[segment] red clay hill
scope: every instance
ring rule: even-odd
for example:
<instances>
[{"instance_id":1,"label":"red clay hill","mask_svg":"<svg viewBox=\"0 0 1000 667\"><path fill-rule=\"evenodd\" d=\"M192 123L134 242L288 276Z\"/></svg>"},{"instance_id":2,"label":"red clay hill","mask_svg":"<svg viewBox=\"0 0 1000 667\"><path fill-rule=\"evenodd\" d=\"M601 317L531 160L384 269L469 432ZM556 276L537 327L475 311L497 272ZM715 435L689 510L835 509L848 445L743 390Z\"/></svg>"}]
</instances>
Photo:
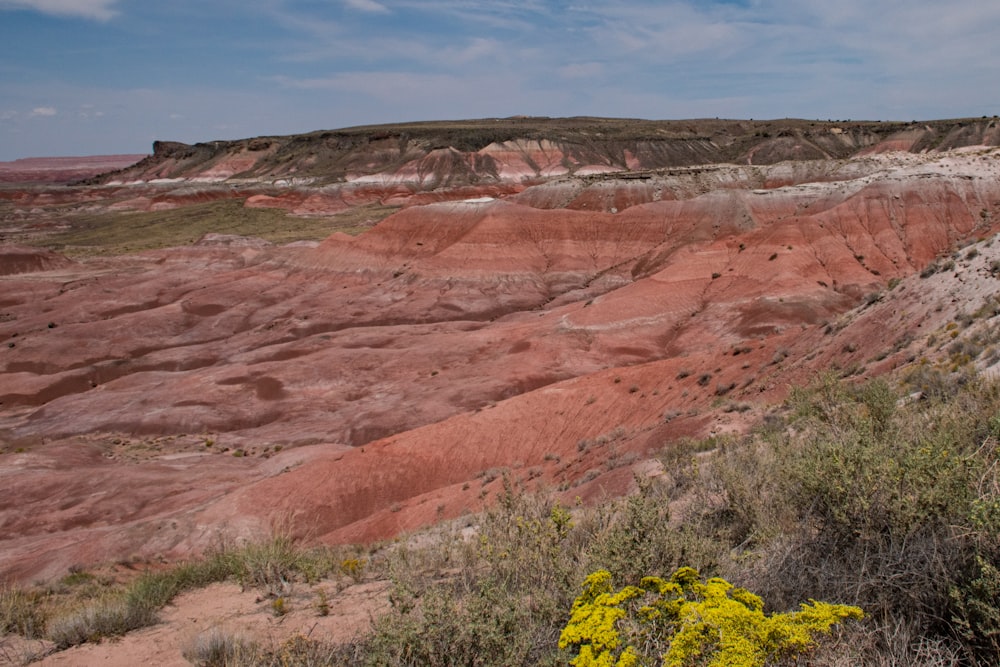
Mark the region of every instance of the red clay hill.
<instances>
[{"instance_id":1,"label":"red clay hill","mask_svg":"<svg viewBox=\"0 0 1000 667\"><path fill-rule=\"evenodd\" d=\"M739 432L797 385L826 370L862 377L884 373L913 362L924 337L1000 294L990 242L1000 217L1000 128L994 119L895 124L797 121L615 121L603 119L503 119L375 127L190 146L160 143L146 160L81 184L3 187L0 196L0 478L0 574L25 579L57 576L72 566L120 560L181 557L226 539L263 534L278 520L308 539L336 542L376 539L476 510L493 497L505 474L531 488L551 488L571 502L627 492L635 476L657 473L651 455L681 438ZM979 240L978 251L950 260L957 247ZM926 271L935 262L952 261L948 270Z\"/></svg>"}]
</instances>

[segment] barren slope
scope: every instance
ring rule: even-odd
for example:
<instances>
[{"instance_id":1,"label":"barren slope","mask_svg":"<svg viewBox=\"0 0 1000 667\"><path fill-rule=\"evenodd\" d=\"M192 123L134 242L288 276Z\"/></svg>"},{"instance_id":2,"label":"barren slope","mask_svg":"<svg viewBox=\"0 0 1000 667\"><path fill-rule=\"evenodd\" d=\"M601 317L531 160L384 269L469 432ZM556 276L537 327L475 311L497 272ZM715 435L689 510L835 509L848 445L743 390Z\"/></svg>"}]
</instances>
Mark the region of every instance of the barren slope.
<instances>
[{"instance_id":1,"label":"barren slope","mask_svg":"<svg viewBox=\"0 0 1000 667\"><path fill-rule=\"evenodd\" d=\"M0 477L0 572L22 578L56 576L70 566L124 558L178 557L210 545L221 534L238 536L265 533L276 516L287 518L302 535L326 541L370 540L476 509L489 499L504 468L527 483L560 489L569 500L625 491L648 453L680 437L741 430L752 416L819 369L837 367L857 372L878 353L886 354L868 370L879 373L899 364L919 328L934 329L966 304L961 290L936 312L940 299L882 309L899 294L920 295L922 282L913 275L966 240L992 235L1000 201L997 150L983 147L933 154L878 153L849 160L780 163L769 167L722 165L639 174L562 177L483 192L456 186L427 199L419 188L346 184L306 192L351 210L391 193L405 193L405 207L358 237L335 233L321 242L281 245L233 236L207 235L191 246L72 261L44 251L6 246L0 263ZM233 185L182 185L95 186L60 192L28 191L9 201L6 224L23 227L40 206L114 206L130 193L183 208L193 201L255 197ZM993 295L986 251L964 274L980 302ZM860 315L847 315L894 279L910 278Z\"/></svg>"}]
</instances>

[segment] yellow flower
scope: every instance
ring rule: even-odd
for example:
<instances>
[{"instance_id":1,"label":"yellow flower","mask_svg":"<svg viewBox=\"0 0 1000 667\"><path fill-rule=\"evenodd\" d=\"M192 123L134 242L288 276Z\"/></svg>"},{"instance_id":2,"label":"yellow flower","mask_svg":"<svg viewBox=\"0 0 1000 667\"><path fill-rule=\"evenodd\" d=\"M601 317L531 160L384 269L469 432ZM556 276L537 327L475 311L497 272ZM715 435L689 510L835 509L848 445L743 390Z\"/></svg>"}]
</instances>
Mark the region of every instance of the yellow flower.
<instances>
[{"instance_id":1,"label":"yellow flower","mask_svg":"<svg viewBox=\"0 0 1000 667\"><path fill-rule=\"evenodd\" d=\"M647 645L652 638L667 647L661 657L663 667L763 667L767 661L801 653L814 647L817 635L827 633L834 624L849 618L859 619L864 615L860 608L813 601L802 605L800 611L765 616L762 598L719 578L702 581L698 572L691 568L680 568L668 581L655 577L646 577L636 586L628 586L616 593L613 588L610 573L603 570L588 575L581 594L574 603L569 621L560 636L559 646L563 649L576 648L577 654L569 663L575 667L640 667L644 657L629 641L633 639ZM631 602L642 598L644 604Z\"/></svg>"}]
</instances>

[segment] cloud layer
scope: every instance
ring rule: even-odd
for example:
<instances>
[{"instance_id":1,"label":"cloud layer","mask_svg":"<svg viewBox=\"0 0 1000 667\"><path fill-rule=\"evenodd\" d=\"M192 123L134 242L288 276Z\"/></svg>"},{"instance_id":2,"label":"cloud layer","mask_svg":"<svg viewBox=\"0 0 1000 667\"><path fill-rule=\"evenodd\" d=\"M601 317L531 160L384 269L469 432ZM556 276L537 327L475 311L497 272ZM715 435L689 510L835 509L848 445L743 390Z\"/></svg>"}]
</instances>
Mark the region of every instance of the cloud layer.
<instances>
[{"instance_id":1,"label":"cloud layer","mask_svg":"<svg viewBox=\"0 0 1000 667\"><path fill-rule=\"evenodd\" d=\"M118 3L107 0L0 0L0 159L40 154L144 151L155 138L197 141L417 119L537 115L600 115L657 118L705 116L901 119L977 116L1000 111L993 64L1000 55L1000 4L958 0L946 5L920 0L818 2L814 0L625 1L612 3L583 0L347 0L318 3L301 0L262 0L258 2L175 0L169 3ZM46 117L39 109L60 110Z\"/></svg>"},{"instance_id":2,"label":"cloud layer","mask_svg":"<svg viewBox=\"0 0 1000 667\"><path fill-rule=\"evenodd\" d=\"M56 16L66 16L79 17L104 21L111 19L117 13L112 9L118 0L0 0L0 10L10 9L19 10L32 10Z\"/></svg>"}]
</instances>

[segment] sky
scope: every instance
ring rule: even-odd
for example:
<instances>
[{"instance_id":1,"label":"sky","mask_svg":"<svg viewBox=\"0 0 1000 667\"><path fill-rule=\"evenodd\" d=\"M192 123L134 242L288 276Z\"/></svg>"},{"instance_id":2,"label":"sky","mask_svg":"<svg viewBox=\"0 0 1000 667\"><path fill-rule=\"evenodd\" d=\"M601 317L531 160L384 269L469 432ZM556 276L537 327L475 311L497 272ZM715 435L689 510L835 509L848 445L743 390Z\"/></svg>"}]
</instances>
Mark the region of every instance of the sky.
<instances>
[{"instance_id":1,"label":"sky","mask_svg":"<svg viewBox=\"0 0 1000 667\"><path fill-rule=\"evenodd\" d=\"M195 142L297 133L375 123L514 116L599 116L662 119L706 117L913 120L971 117L1000 113L1000 2L983 0L702 0L594 2L575 0L0 0L0 162L29 157L148 153L154 140Z\"/></svg>"}]
</instances>

